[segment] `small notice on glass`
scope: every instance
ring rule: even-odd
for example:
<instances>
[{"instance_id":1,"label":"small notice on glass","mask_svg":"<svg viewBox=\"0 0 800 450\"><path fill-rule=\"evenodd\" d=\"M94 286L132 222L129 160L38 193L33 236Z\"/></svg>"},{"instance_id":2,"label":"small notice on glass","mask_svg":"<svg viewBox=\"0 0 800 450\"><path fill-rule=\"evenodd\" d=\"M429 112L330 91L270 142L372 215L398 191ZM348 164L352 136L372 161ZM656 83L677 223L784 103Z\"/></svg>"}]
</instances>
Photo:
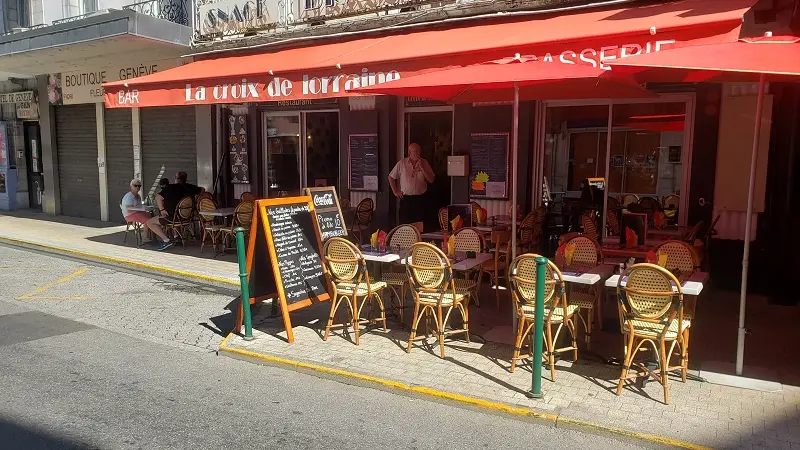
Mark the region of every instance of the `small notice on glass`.
<instances>
[{"instance_id":1,"label":"small notice on glass","mask_svg":"<svg viewBox=\"0 0 800 450\"><path fill-rule=\"evenodd\" d=\"M378 177L376 176L364 176L363 178L363 182L364 190L373 191L377 191L378 189Z\"/></svg>"},{"instance_id":2,"label":"small notice on glass","mask_svg":"<svg viewBox=\"0 0 800 450\"><path fill-rule=\"evenodd\" d=\"M486 196L490 198L500 198L506 195L506 182L486 182Z\"/></svg>"}]
</instances>

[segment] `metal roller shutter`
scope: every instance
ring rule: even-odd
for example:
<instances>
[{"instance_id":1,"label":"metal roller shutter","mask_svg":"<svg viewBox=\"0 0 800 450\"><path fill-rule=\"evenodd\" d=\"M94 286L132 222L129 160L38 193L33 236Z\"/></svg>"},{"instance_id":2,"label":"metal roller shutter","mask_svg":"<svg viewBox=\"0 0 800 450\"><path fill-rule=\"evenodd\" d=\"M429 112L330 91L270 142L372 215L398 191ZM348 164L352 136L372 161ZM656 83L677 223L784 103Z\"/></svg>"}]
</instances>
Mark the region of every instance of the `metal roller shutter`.
<instances>
[{"instance_id":1,"label":"metal roller shutter","mask_svg":"<svg viewBox=\"0 0 800 450\"><path fill-rule=\"evenodd\" d=\"M106 165L107 173L109 220L113 222L125 222L119 206L122 198L129 190L129 183L134 175L133 158L132 114L130 109L105 109Z\"/></svg>"},{"instance_id":2,"label":"metal roller shutter","mask_svg":"<svg viewBox=\"0 0 800 450\"><path fill-rule=\"evenodd\" d=\"M159 178L166 177L172 182L175 172L182 171L187 173L189 183L197 183L196 133L195 106L186 107L157 107L141 108L140 113L143 181L145 194L155 191Z\"/></svg>"},{"instance_id":3,"label":"metal roller shutter","mask_svg":"<svg viewBox=\"0 0 800 450\"><path fill-rule=\"evenodd\" d=\"M64 105L55 107L57 150L61 208L62 215L100 220L100 199L97 157L97 137L95 104Z\"/></svg>"}]
</instances>

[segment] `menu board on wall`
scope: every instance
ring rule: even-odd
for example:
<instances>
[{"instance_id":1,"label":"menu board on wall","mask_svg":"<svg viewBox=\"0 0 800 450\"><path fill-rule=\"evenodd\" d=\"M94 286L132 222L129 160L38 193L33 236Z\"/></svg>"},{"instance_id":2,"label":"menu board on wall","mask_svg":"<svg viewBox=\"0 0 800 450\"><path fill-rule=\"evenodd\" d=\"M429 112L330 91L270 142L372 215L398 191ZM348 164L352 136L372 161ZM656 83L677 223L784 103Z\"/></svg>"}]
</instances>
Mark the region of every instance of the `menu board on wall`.
<instances>
[{"instance_id":1,"label":"menu board on wall","mask_svg":"<svg viewBox=\"0 0 800 450\"><path fill-rule=\"evenodd\" d=\"M379 166L378 153L378 136L375 132L371 134L353 134L349 135L348 155L349 171L349 190L372 191L378 191Z\"/></svg>"},{"instance_id":2,"label":"menu board on wall","mask_svg":"<svg viewBox=\"0 0 800 450\"><path fill-rule=\"evenodd\" d=\"M328 282L321 255L322 245L311 196L257 200L247 255L251 303L261 301L272 296L278 296L289 343L294 341L289 312L311 305L315 301L324 301L330 298L327 290ZM237 330L241 328L241 323L237 323Z\"/></svg>"},{"instance_id":3,"label":"menu board on wall","mask_svg":"<svg viewBox=\"0 0 800 450\"><path fill-rule=\"evenodd\" d=\"M227 123L229 152L229 159L231 170L231 183L236 184L249 184L249 164L248 153L247 130L247 113L239 113L231 110Z\"/></svg>"},{"instance_id":4,"label":"menu board on wall","mask_svg":"<svg viewBox=\"0 0 800 450\"><path fill-rule=\"evenodd\" d=\"M472 133L469 153L470 173L470 198L508 199L509 175L509 133Z\"/></svg>"},{"instance_id":5,"label":"menu board on wall","mask_svg":"<svg viewBox=\"0 0 800 450\"><path fill-rule=\"evenodd\" d=\"M344 218L340 208L339 199L333 186L322 187L304 188L304 195L310 196L314 205L316 213L317 221L322 241L324 242L333 237L343 237L347 236L347 232Z\"/></svg>"}]
</instances>

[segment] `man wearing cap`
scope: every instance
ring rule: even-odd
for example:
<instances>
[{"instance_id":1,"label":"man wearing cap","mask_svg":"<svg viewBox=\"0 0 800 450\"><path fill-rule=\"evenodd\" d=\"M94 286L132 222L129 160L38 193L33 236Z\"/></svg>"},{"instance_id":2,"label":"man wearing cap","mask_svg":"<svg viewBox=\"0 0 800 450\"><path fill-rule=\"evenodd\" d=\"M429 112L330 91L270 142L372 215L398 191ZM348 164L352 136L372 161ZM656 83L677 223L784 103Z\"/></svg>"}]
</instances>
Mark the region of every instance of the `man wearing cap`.
<instances>
[{"instance_id":1,"label":"man wearing cap","mask_svg":"<svg viewBox=\"0 0 800 450\"><path fill-rule=\"evenodd\" d=\"M428 188L428 184L434 182L435 176L428 162L420 156L422 148L416 143L411 143L408 148L408 157L402 159L397 163L389 174L388 181L393 193L399 200L399 219L401 224L407 224L424 221L426 214L425 194Z\"/></svg>"}]
</instances>

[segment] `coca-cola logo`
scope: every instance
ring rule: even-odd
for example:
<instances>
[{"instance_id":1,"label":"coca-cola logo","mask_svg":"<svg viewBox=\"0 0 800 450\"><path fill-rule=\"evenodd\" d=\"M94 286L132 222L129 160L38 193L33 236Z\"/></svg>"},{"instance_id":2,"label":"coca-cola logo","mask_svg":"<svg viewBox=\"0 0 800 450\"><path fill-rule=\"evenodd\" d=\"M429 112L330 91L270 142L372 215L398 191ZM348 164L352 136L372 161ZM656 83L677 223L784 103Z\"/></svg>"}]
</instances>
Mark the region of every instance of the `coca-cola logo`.
<instances>
[{"instance_id":1,"label":"coca-cola logo","mask_svg":"<svg viewBox=\"0 0 800 450\"><path fill-rule=\"evenodd\" d=\"M333 195L330 193L326 193L328 194L318 195L314 197L314 204L316 207L325 206L335 206Z\"/></svg>"}]
</instances>

